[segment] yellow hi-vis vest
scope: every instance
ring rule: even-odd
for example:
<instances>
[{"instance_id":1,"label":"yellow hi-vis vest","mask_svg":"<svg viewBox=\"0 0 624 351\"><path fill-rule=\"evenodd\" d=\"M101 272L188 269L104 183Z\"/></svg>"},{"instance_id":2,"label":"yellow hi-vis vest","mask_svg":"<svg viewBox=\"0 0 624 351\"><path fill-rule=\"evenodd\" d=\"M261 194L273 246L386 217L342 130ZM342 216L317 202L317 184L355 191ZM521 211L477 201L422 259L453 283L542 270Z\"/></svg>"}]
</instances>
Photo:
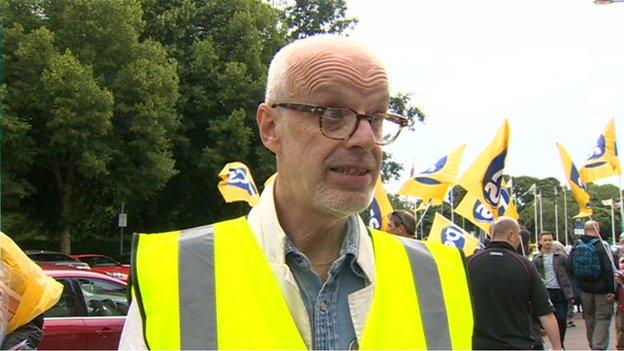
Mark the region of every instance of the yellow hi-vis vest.
<instances>
[{"instance_id":1,"label":"yellow hi-vis vest","mask_svg":"<svg viewBox=\"0 0 624 351\"><path fill-rule=\"evenodd\" d=\"M277 280L245 217L212 225L179 231L156 234L136 234L133 241L132 274L133 291L143 319L143 329L146 345L152 349L307 349ZM375 255L376 280L373 300L359 349L471 349L473 325L472 307L463 257L459 250L436 243L425 243L371 230Z\"/></svg>"}]
</instances>

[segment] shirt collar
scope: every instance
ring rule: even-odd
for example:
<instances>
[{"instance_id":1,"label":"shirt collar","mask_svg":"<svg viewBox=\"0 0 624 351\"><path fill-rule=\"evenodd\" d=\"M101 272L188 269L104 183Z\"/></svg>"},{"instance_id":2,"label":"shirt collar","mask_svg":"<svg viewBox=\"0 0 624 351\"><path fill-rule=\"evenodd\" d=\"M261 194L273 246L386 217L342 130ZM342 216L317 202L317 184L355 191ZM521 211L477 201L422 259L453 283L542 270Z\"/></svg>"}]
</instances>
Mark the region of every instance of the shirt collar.
<instances>
[{"instance_id":1,"label":"shirt collar","mask_svg":"<svg viewBox=\"0 0 624 351\"><path fill-rule=\"evenodd\" d=\"M265 186L258 203L253 207L248 216L248 221L269 262L284 266L286 254L293 251L288 246L289 240L278 220L274 199L274 182ZM353 271L364 276L368 283L372 284L375 280L374 257L372 242L366 226L357 213L348 218L347 231L341 248L340 255L349 255L352 259L350 265Z\"/></svg>"}]
</instances>

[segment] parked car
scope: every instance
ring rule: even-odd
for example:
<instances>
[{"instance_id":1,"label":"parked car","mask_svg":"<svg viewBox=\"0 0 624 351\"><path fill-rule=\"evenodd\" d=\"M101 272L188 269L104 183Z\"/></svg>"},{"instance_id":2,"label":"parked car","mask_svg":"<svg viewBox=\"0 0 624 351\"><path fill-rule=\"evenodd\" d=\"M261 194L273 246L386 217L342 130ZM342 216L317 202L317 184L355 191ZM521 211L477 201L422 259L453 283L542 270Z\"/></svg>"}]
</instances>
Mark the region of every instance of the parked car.
<instances>
[{"instance_id":1,"label":"parked car","mask_svg":"<svg viewBox=\"0 0 624 351\"><path fill-rule=\"evenodd\" d=\"M124 265L130 266L131 264L131 254L129 251L128 253L124 253L116 257L117 261Z\"/></svg>"},{"instance_id":2,"label":"parked car","mask_svg":"<svg viewBox=\"0 0 624 351\"><path fill-rule=\"evenodd\" d=\"M107 256L99 254L77 254L72 256L73 258L86 263L90 266L92 271L96 271L127 282L128 277L130 268L129 266L123 265L119 262Z\"/></svg>"},{"instance_id":3,"label":"parked car","mask_svg":"<svg viewBox=\"0 0 624 351\"><path fill-rule=\"evenodd\" d=\"M59 252L43 250L26 250L25 252L28 257L40 265L44 264L53 265L68 266L72 267L76 269L85 270L90 270L90 267L87 263L79 261L68 255Z\"/></svg>"},{"instance_id":4,"label":"parked car","mask_svg":"<svg viewBox=\"0 0 624 351\"><path fill-rule=\"evenodd\" d=\"M117 349L128 309L128 302L126 292L127 286L124 282L100 273L73 269L60 269L58 265L43 264L44 272L54 278L64 286L63 292L57 304L44 313L44 337L38 349L49 349L110 350Z\"/></svg>"}]
</instances>

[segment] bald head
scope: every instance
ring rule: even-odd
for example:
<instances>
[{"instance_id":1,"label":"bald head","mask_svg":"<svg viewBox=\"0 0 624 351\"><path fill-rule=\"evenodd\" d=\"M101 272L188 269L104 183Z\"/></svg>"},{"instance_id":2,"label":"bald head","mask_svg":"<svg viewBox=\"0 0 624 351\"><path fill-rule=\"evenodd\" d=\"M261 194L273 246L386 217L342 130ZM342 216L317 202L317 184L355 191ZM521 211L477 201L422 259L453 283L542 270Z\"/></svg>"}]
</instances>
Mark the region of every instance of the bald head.
<instances>
[{"instance_id":1,"label":"bald head","mask_svg":"<svg viewBox=\"0 0 624 351\"><path fill-rule=\"evenodd\" d=\"M584 233L587 235L594 236L598 237L599 235L600 230L600 226L598 222L593 220L590 220L585 222L584 227Z\"/></svg>"},{"instance_id":2,"label":"bald head","mask_svg":"<svg viewBox=\"0 0 624 351\"><path fill-rule=\"evenodd\" d=\"M351 38L334 35L318 35L298 40L282 48L275 56L269 68L268 78L265 99L265 103L270 104L291 100L295 97L303 103L311 95L326 88L327 82L333 79L340 79L352 85L365 92L379 90L380 86L389 97L389 85L385 68L374 54L359 42Z\"/></svg>"},{"instance_id":3,"label":"bald head","mask_svg":"<svg viewBox=\"0 0 624 351\"><path fill-rule=\"evenodd\" d=\"M515 248L517 248L520 242L520 227L518 223L514 218L508 217L503 216L496 219L493 225L492 240L495 241L502 241L506 242L510 244Z\"/></svg>"}]
</instances>

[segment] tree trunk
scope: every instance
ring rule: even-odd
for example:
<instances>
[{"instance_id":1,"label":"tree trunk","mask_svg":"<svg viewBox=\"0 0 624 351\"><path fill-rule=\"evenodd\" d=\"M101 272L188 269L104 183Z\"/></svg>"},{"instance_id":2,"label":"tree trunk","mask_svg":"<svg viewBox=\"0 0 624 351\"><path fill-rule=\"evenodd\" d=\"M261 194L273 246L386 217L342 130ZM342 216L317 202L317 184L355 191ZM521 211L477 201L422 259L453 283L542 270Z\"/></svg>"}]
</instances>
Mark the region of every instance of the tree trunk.
<instances>
[{"instance_id":1,"label":"tree trunk","mask_svg":"<svg viewBox=\"0 0 624 351\"><path fill-rule=\"evenodd\" d=\"M61 236L61 252L66 254L70 254L71 252L71 242L70 231L68 227L66 227L62 229Z\"/></svg>"}]
</instances>

